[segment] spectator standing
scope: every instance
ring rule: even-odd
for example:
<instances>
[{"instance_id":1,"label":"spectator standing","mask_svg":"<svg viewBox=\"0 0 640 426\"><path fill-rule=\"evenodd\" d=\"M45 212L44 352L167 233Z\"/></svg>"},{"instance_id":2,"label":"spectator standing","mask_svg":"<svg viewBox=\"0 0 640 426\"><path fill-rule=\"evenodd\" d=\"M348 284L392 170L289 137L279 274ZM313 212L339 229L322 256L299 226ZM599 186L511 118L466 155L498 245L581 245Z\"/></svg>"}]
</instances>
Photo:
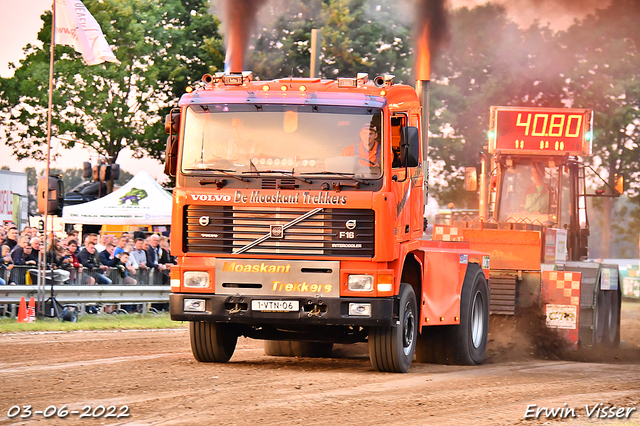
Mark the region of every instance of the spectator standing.
<instances>
[{"instance_id":1,"label":"spectator standing","mask_svg":"<svg viewBox=\"0 0 640 426\"><path fill-rule=\"evenodd\" d=\"M128 252L122 252L120 258L114 258L117 262L115 266L120 272L121 277L123 278L124 284L129 285L136 285L138 281L129 275L131 274L136 274L136 270L129 262L129 258L130 256Z\"/></svg>"},{"instance_id":2,"label":"spectator standing","mask_svg":"<svg viewBox=\"0 0 640 426\"><path fill-rule=\"evenodd\" d=\"M125 248L128 240L127 236L123 234L118 240L117 245L115 249L114 254L115 257L119 257L122 253L126 251Z\"/></svg>"},{"instance_id":3,"label":"spectator standing","mask_svg":"<svg viewBox=\"0 0 640 426\"><path fill-rule=\"evenodd\" d=\"M115 251L115 245L110 242L108 242L106 246L105 250L99 253L99 259L101 264L110 267L114 267L117 263L117 259L114 255Z\"/></svg>"},{"instance_id":4,"label":"spectator standing","mask_svg":"<svg viewBox=\"0 0 640 426\"><path fill-rule=\"evenodd\" d=\"M79 233L77 230L73 229L67 235L67 240L69 241L74 240L79 241L80 239Z\"/></svg>"},{"instance_id":5,"label":"spectator standing","mask_svg":"<svg viewBox=\"0 0 640 426\"><path fill-rule=\"evenodd\" d=\"M0 285L5 285L7 280L9 279L8 272L13 268L13 262L10 255L10 248L6 245L2 245L1 249L1 253L2 257L0 261ZM12 282L9 280L10 283Z\"/></svg>"},{"instance_id":6,"label":"spectator standing","mask_svg":"<svg viewBox=\"0 0 640 426\"><path fill-rule=\"evenodd\" d=\"M70 264L74 269L70 270L71 274L70 276L71 284L76 284L78 277L83 271L83 266L79 261L77 255L79 254L78 249L78 242L75 240L70 240L68 243L69 255L71 260ZM95 284L95 279L88 275L85 281L87 285L91 285Z\"/></svg>"},{"instance_id":7,"label":"spectator standing","mask_svg":"<svg viewBox=\"0 0 640 426\"><path fill-rule=\"evenodd\" d=\"M109 235L105 234L101 234L99 237L99 243L95 243L95 248L99 253L103 252L106 248L106 245L109 239Z\"/></svg>"},{"instance_id":8,"label":"spectator standing","mask_svg":"<svg viewBox=\"0 0 640 426\"><path fill-rule=\"evenodd\" d=\"M47 268L55 269L64 268L68 264L69 264L71 259L65 262L65 255L60 243L60 239L54 238L46 253L46 260Z\"/></svg>"},{"instance_id":9,"label":"spectator standing","mask_svg":"<svg viewBox=\"0 0 640 426\"><path fill-rule=\"evenodd\" d=\"M41 242L40 238L36 237L30 239L30 244L32 248L32 249L31 253L27 256L25 258L26 261L30 261L30 260L35 262L35 264L38 264L40 260L40 252Z\"/></svg>"},{"instance_id":10,"label":"spectator standing","mask_svg":"<svg viewBox=\"0 0 640 426\"><path fill-rule=\"evenodd\" d=\"M146 251L143 250L143 246L144 240L141 238L136 238L133 249L130 254L132 259L136 262L138 268L143 269L148 269L147 264L147 256Z\"/></svg>"},{"instance_id":11,"label":"spectator standing","mask_svg":"<svg viewBox=\"0 0 640 426\"><path fill-rule=\"evenodd\" d=\"M101 265L96 252L96 247L93 241L89 240L86 244L86 247L81 250L77 256L78 260L83 267L88 269L91 272L95 272L95 278L98 284L107 285L111 284L113 282L101 272L108 270L108 266Z\"/></svg>"},{"instance_id":12,"label":"spectator standing","mask_svg":"<svg viewBox=\"0 0 640 426\"><path fill-rule=\"evenodd\" d=\"M3 242L2 241L2 245L6 245L9 246L10 250L13 250L17 244L18 232L18 231L17 227L13 226L7 229L7 235Z\"/></svg>"},{"instance_id":13,"label":"spectator standing","mask_svg":"<svg viewBox=\"0 0 640 426\"><path fill-rule=\"evenodd\" d=\"M17 243L11 251L11 258L14 264L18 266L22 266L26 265L26 259L27 253L25 253L25 249L29 244L29 238L25 236L19 236L17 242ZM29 250L29 255L31 252Z\"/></svg>"}]
</instances>

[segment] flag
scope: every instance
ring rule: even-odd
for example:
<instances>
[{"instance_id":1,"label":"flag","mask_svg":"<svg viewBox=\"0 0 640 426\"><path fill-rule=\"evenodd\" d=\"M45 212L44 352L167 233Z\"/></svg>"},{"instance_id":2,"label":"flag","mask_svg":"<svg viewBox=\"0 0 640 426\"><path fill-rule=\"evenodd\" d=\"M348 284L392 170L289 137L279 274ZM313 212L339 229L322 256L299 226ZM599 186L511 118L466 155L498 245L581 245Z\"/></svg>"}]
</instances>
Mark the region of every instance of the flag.
<instances>
[{"instance_id":1,"label":"flag","mask_svg":"<svg viewBox=\"0 0 640 426\"><path fill-rule=\"evenodd\" d=\"M82 54L84 61L89 65L96 65L106 61L120 63L113 53L99 25L95 19L84 5L81 0L55 0L56 4L56 43L66 45L72 46L77 52Z\"/></svg>"}]
</instances>

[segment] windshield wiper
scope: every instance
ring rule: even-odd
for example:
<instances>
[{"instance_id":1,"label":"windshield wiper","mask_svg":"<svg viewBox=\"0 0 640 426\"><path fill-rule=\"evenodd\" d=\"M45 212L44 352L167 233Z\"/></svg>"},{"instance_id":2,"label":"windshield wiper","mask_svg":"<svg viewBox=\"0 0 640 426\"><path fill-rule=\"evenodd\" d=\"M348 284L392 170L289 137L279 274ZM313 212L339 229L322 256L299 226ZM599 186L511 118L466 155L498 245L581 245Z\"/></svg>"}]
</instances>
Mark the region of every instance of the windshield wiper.
<instances>
[{"instance_id":1,"label":"windshield wiper","mask_svg":"<svg viewBox=\"0 0 640 426\"><path fill-rule=\"evenodd\" d=\"M363 184L368 185L370 184L369 180L365 180L358 178L355 177L354 174L346 174L337 172L329 171L324 171L320 172L309 172L301 173L301 175L331 175L338 176L358 182Z\"/></svg>"},{"instance_id":2,"label":"windshield wiper","mask_svg":"<svg viewBox=\"0 0 640 426\"><path fill-rule=\"evenodd\" d=\"M244 182L249 182L249 180L239 176L237 176L229 172L234 172L235 170L224 169L218 168L189 168L183 170L188 171L209 171L221 173L225 175ZM209 183L217 183L213 181L209 182L201 179L200 184L203 185Z\"/></svg>"},{"instance_id":3,"label":"windshield wiper","mask_svg":"<svg viewBox=\"0 0 640 426\"><path fill-rule=\"evenodd\" d=\"M280 175L290 177L296 180L311 184L312 182L311 180L299 177L294 175L294 171L280 170L265 170L261 171L257 170L252 170L254 171L246 171L241 173L246 174L255 174L259 175L264 174L272 174L279 173Z\"/></svg>"}]
</instances>

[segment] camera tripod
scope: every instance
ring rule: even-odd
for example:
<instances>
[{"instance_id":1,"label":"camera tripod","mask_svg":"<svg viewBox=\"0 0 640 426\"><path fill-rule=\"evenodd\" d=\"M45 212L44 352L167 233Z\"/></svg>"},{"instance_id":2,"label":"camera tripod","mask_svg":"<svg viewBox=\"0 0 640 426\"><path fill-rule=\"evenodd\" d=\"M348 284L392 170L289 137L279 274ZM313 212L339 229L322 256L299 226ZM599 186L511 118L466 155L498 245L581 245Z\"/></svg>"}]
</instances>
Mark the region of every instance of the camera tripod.
<instances>
[{"instance_id":1,"label":"camera tripod","mask_svg":"<svg viewBox=\"0 0 640 426\"><path fill-rule=\"evenodd\" d=\"M75 307L62 305L55 297L54 286L55 281L54 276L54 270L45 271L45 286L47 281L49 281L50 289L50 297L44 301L44 316L50 318L56 318L61 321L77 322L77 311ZM51 272L51 279L47 279L47 272Z\"/></svg>"}]
</instances>

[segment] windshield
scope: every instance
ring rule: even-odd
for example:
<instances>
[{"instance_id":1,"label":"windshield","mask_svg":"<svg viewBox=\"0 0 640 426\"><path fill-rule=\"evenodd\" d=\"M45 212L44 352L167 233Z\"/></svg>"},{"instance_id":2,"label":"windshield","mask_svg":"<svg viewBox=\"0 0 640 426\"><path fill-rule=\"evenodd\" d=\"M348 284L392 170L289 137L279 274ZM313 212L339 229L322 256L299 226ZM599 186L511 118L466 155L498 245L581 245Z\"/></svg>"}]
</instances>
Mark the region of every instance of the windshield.
<instances>
[{"instance_id":1,"label":"windshield","mask_svg":"<svg viewBox=\"0 0 640 426\"><path fill-rule=\"evenodd\" d=\"M558 194L557 190L558 180L558 167L549 167L548 161L534 161L524 160L506 169L503 176L500 203L499 221L506 221L511 220L543 223L548 222L557 222L558 206Z\"/></svg>"},{"instance_id":2,"label":"windshield","mask_svg":"<svg viewBox=\"0 0 640 426\"><path fill-rule=\"evenodd\" d=\"M365 178L380 178L382 165L381 110L358 107L268 105L225 105L215 104L194 106L187 109L182 160L182 171L187 174L205 171L241 173L257 173L269 171L280 171L296 174L320 174L333 173Z\"/></svg>"}]
</instances>

